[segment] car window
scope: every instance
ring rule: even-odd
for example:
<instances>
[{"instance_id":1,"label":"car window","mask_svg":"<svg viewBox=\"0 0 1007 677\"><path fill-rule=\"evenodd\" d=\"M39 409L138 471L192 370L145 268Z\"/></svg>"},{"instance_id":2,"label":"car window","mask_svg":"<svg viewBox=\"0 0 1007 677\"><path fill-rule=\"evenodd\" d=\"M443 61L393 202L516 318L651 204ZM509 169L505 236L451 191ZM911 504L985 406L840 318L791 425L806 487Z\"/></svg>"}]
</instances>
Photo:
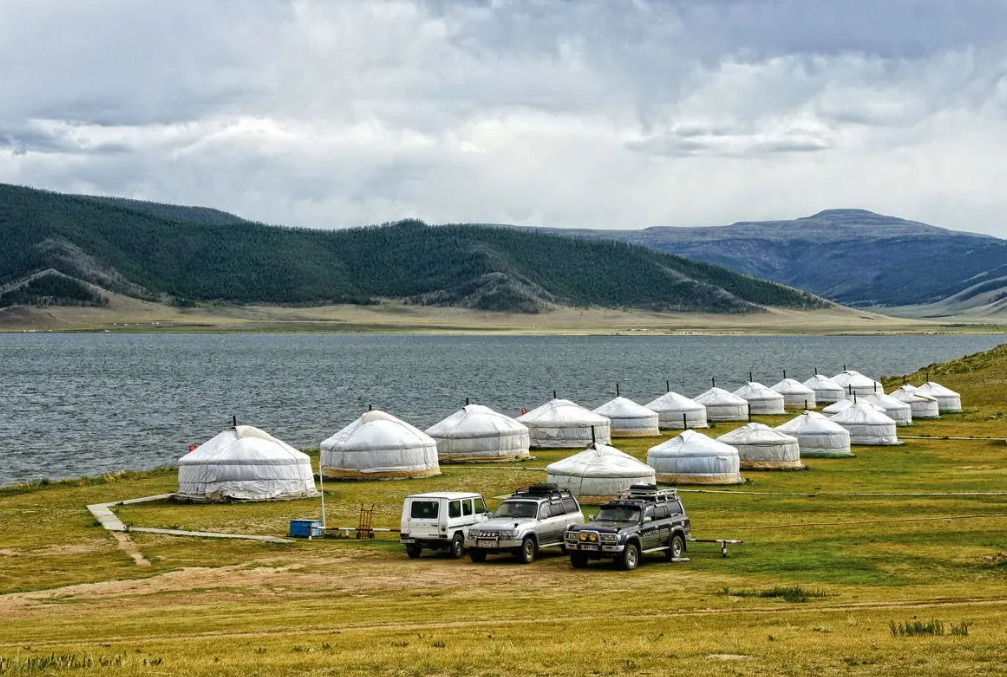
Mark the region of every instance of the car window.
<instances>
[{"instance_id":1,"label":"car window","mask_svg":"<svg viewBox=\"0 0 1007 677\"><path fill-rule=\"evenodd\" d=\"M412 501L410 511L410 517L416 519L435 519L438 515L439 502L435 501Z\"/></svg>"},{"instance_id":2,"label":"car window","mask_svg":"<svg viewBox=\"0 0 1007 677\"><path fill-rule=\"evenodd\" d=\"M478 514L484 514L488 511L483 498L479 497L474 499L475 513Z\"/></svg>"},{"instance_id":3,"label":"car window","mask_svg":"<svg viewBox=\"0 0 1007 677\"><path fill-rule=\"evenodd\" d=\"M647 506L644 511L644 518L650 517L653 518L654 514L654 507L652 506Z\"/></svg>"},{"instance_id":4,"label":"car window","mask_svg":"<svg viewBox=\"0 0 1007 677\"><path fill-rule=\"evenodd\" d=\"M536 503L529 501L503 501L498 507L493 516L496 518L526 518L535 517L537 513L537 508Z\"/></svg>"},{"instance_id":5,"label":"car window","mask_svg":"<svg viewBox=\"0 0 1007 677\"><path fill-rule=\"evenodd\" d=\"M670 514L668 505L657 505L654 510L654 519L667 519Z\"/></svg>"},{"instance_id":6,"label":"car window","mask_svg":"<svg viewBox=\"0 0 1007 677\"><path fill-rule=\"evenodd\" d=\"M564 507L563 502L559 501L550 504L550 515L553 517L558 517L562 516L567 513Z\"/></svg>"},{"instance_id":7,"label":"car window","mask_svg":"<svg viewBox=\"0 0 1007 677\"><path fill-rule=\"evenodd\" d=\"M578 512L579 508L577 503L575 499L571 498L565 498L563 501L564 512L568 514Z\"/></svg>"},{"instance_id":8,"label":"car window","mask_svg":"<svg viewBox=\"0 0 1007 677\"><path fill-rule=\"evenodd\" d=\"M635 522L639 520L640 514L639 509L634 507L625 507L603 506L600 510L595 521Z\"/></svg>"},{"instance_id":9,"label":"car window","mask_svg":"<svg viewBox=\"0 0 1007 677\"><path fill-rule=\"evenodd\" d=\"M538 515L538 519L546 519L550 517L550 509L548 503L542 503L539 510Z\"/></svg>"},{"instance_id":10,"label":"car window","mask_svg":"<svg viewBox=\"0 0 1007 677\"><path fill-rule=\"evenodd\" d=\"M462 501L462 511L465 516L469 516L473 514L472 501L467 499Z\"/></svg>"},{"instance_id":11,"label":"car window","mask_svg":"<svg viewBox=\"0 0 1007 677\"><path fill-rule=\"evenodd\" d=\"M458 500L449 502L449 518L456 518L461 516L460 500L459 502Z\"/></svg>"},{"instance_id":12,"label":"car window","mask_svg":"<svg viewBox=\"0 0 1007 677\"><path fill-rule=\"evenodd\" d=\"M679 500L669 502L669 508L672 516L684 514L684 509Z\"/></svg>"}]
</instances>

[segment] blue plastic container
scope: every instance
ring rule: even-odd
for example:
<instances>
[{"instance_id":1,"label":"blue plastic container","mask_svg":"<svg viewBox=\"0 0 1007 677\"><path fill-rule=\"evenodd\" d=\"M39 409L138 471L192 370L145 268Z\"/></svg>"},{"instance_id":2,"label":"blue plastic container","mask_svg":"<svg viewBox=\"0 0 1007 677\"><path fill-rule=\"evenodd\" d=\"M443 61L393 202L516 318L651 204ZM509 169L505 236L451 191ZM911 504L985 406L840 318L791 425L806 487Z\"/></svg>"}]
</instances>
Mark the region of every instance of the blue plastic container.
<instances>
[{"instance_id":1,"label":"blue plastic container","mask_svg":"<svg viewBox=\"0 0 1007 677\"><path fill-rule=\"evenodd\" d=\"M318 538L323 536L322 521L312 520L291 520L289 528L289 536L293 538Z\"/></svg>"}]
</instances>

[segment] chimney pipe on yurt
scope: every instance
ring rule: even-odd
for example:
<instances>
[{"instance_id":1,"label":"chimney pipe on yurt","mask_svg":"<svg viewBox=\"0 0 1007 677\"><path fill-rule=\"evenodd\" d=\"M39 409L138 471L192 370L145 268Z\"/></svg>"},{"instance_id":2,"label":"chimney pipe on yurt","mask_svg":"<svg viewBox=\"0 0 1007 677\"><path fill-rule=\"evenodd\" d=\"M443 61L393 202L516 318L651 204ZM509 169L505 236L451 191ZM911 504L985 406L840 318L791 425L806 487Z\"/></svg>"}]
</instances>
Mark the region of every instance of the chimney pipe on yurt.
<instances>
[{"instance_id":1,"label":"chimney pipe on yurt","mask_svg":"<svg viewBox=\"0 0 1007 677\"><path fill-rule=\"evenodd\" d=\"M466 397L466 406L469 406L470 404L470 398L468 397Z\"/></svg>"},{"instance_id":2,"label":"chimney pipe on yurt","mask_svg":"<svg viewBox=\"0 0 1007 677\"><path fill-rule=\"evenodd\" d=\"M619 383L616 383L616 393L617 397L621 396L620 391Z\"/></svg>"},{"instance_id":3,"label":"chimney pipe on yurt","mask_svg":"<svg viewBox=\"0 0 1007 677\"><path fill-rule=\"evenodd\" d=\"M751 370L749 373L749 382L753 382L754 380L753 374Z\"/></svg>"},{"instance_id":4,"label":"chimney pipe on yurt","mask_svg":"<svg viewBox=\"0 0 1007 677\"><path fill-rule=\"evenodd\" d=\"M787 378L786 373L786 369L783 369L783 378L785 379Z\"/></svg>"},{"instance_id":5,"label":"chimney pipe on yurt","mask_svg":"<svg viewBox=\"0 0 1007 677\"><path fill-rule=\"evenodd\" d=\"M558 399L557 392L555 389L553 392L553 399Z\"/></svg>"},{"instance_id":6,"label":"chimney pipe on yurt","mask_svg":"<svg viewBox=\"0 0 1007 677\"><path fill-rule=\"evenodd\" d=\"M715 377L711 377L711 379L712 387L716 387Z\"/></svg>"},{"instance_id":7,"label":"chimney pipe on yurt","mask_svg":"<svg viewBox=\"0 0 1007 677\"><path fill-rule=\"evenodd\" d=\"M817 366L814 370L815 375L817 376L818 374L818 370Z\"/></svg>"},{"instance_id":8,"label":"chimney pipe on yurt","mask_svg":"<svg viewBox=\"0 0 1007 677\"><path fill-rule=\"evenodd\" d=\"M236 428L237 426L237 422L236 417L237 416L232 414L232 428Z\"/></svg>"},{"instance_id":9,"label":"chimney pipe on yurt","mask_svg":"<svg viewBox=\"0 0 1007 677\"><path fill-rule=\"evenodd\" d=\"M666 380L666 392L670 393L670 380Z\"/></svg>"}]
</instances>

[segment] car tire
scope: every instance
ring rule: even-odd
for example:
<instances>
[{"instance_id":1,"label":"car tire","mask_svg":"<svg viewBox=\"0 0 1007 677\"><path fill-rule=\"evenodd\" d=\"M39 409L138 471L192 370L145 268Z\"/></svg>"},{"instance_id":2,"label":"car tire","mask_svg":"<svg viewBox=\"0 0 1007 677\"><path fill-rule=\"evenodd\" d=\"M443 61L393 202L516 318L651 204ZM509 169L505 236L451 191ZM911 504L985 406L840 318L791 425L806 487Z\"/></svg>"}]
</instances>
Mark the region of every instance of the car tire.
<instances>
[{"instance_id":1,"label":"car tire","mask_svg":"<svg viewBox=\"0 0 1007 677\"><path fill-rule=\"evenodd\" d=\"M469 556L472 562L477 563L481 563L486 561L488 553L484 550L474 548L469 550Z\"/></svg>"},{"instance_id":2,"label":"car tire","mask_svg":"<svg viewBox=\"0 0 1007 677\"><path fill-rule=\"evenodd\" d=\"M629 571L634 569L639 565L640 553L638 546L634 543L628 543L618 559L618 564L621 569Z\"/></svg>"},{"instance_id":3,"label":"car tire","mask_svg":"<svg viewBox=\"0 0 1007 677\"><path fill-rule=\"evenodd\" d=\"M460 532L455 533L449 546L449 552L451 557L455 559L462 558L465 552L464 535Z\"/></svg>"},{"instance_id":4,"label":"car tire","mask_svg":"<svg viewBox=\"0 0 1007 677\"><path fill-rule=\"evenodd\" d=\"M421 557L422 552L422 546L415 544L406 544L406 553L409 558L413 559Z\"/></svg>"},{"instance_id":5,"label":"car tire","mask_svg":"<svg viewBox=\"0 0 1007 677\"><path fill-rule=\"evenodd\" d=\"M670 546L667 552L667 556L669 560L680 558L684 555L686 549L684 538L679 534L675 534L671 540Z\"/></svg>"},{"instance_id":6,"label":"car tire","mask_svg":"<svg viewBox=\"0 0 1007 677\"><path fill-rule=\"evenodd\" d=\"M584 568L588 565L589 559L587 554L576 552L570 553L570 563L573 568Z\"/></svg>"},{"instance_id":7,"label":"car tire","mask_svg":"<svg viewBox=\"0 0 1007 677\"><path fill-rule=\"evenodd\" d=\"M523 540L520 548L518 549L517 554L519 561L524 564L529 564L533 562L537 555L537 544L534 538L529 536Z\"/></svg>"}]
</instances>

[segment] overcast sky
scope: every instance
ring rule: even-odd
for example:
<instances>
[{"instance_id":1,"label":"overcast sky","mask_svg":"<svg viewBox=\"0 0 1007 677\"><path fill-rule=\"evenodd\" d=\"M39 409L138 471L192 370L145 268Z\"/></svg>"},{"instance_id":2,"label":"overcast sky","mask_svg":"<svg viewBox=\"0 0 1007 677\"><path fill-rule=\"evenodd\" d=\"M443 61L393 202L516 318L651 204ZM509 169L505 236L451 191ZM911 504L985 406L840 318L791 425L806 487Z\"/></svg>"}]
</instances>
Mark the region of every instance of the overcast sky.
<instances>
[{"instance_id":1,"label":"overcast sky","mask_svg":"<svg viewBox=\"0 0 1007 677\"><path fill-rule=\"evenodd\" d=\"M620 2L613 0L388 1L173 0L0 0L0 180L48 188L217 207L269 223L338 228L415 216L433 222L488 222L599 228L713 224L804 216L825 208L858 207L964 230L1007 236L1007 6L1005 0L776 0L701 0Z\"/></svg>"}]
</instances>

